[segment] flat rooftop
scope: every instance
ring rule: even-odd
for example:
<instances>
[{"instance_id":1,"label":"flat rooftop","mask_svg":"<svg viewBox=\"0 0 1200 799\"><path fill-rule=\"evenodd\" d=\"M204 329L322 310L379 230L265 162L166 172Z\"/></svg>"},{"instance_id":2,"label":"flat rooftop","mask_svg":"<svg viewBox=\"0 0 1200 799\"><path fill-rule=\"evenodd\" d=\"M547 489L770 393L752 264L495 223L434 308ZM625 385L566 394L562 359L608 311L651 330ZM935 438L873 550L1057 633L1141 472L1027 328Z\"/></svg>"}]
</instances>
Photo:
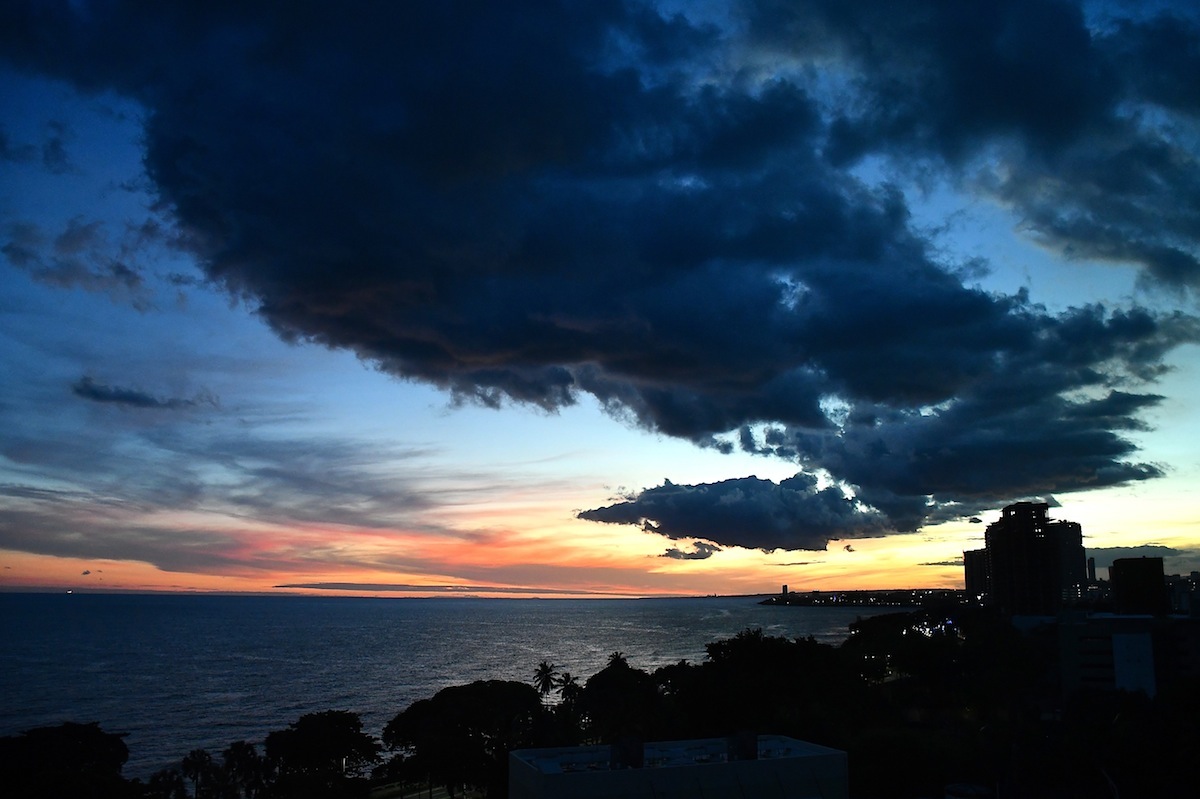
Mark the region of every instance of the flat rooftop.
<instances>
[{"instance_id":1,"label":"flat rooftop","mask_svg":"<svg viewBox=\"0 0 1200 799\"><path fill-rule=\"evenodd\" d=\"M510 755L543 774L554 774L613 770L612 746L599 745L595 746L516 750ZM650 742L643 744L643 768L649 769L724 763L730 761L730 741L725 738L713 738L678 741ZM763 735L757 737L757 760L772 760L823 756L842 753L838 750L783 736Z\"/></svg>"}]
</instances>

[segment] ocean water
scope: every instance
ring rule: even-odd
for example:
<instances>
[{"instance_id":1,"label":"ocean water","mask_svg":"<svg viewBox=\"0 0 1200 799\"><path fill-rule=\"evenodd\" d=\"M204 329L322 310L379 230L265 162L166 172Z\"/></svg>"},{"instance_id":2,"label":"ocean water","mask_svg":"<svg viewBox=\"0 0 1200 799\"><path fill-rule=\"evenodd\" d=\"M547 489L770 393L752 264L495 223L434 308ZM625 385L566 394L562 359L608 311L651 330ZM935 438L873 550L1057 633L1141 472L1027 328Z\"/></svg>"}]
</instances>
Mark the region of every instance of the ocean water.
<instances>
[{"instance_id":1,"label":"ocean water","mask_svg":"<svg viewBox=\"0 0 1200 799\"><path fill-rule=\"evenodd\" d=\"M0 736L67 721L98 722L107 732L125 732L130 754L125 776L145 778L198 747L216 754L234 740L261 742L269 731L282 729L305 713L334 709L359 712L367 731L377 736L397 712L444 687L482 679L530 680L538 663L546 658L583 680L602 669L612 651L623 651L631 665L648 670L682 660L703 662L706 644L752 627L770 634L840 643L854 618L873 612L864 608L763 607L755 597L618 600L436 599L172 595L0 594Z\"/></svg>"}]
</instances>

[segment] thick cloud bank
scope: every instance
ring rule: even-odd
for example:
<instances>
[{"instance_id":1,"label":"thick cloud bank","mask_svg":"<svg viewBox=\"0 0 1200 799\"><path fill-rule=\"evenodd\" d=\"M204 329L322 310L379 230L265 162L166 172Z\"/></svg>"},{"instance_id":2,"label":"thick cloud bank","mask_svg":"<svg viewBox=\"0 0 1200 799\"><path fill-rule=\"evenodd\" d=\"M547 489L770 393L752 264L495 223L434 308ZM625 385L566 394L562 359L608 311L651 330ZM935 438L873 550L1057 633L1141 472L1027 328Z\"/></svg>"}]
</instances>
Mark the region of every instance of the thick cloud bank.
<instances>
[{"instance_id":1,"label":"thick cloud bank","mask_svg":"<svg viewBox=\"0 0 1200 799\"><path fill-rule=\"evenodd\" d=\"M752 477L728 480L709 485L682 486L669 483L643 491L636 499L600 509L581 512L580 518L610 523L641 524L647 529L672 538L697 538L720 541L728 545L748 547L825 550L828 540L886 531L885 520L879 513L863 508L836 487L818 488L815 479L808 475L800 474L778 484ZM700 542L693 553L684 553L677 549L668 550L666 556L681 559L701 559L712 555L712 548Z\"/></svg>"},{"instance_id":2,"label":"thick cloud bank","mask_svg":"<svg viewBox=\"0 0 1200 799\"><path fill-rule=\"evenodd\" d=\"M354 350L393 374L442 386L461 400L560 407L591 393L615 416L667 435L795 460L803 474L778 486L749 478L706 486L663 486L582 517L641 524L671 537L764 548L821 548L825 540L903 529L1021 495L1114 485L1160 475L1124 435L1159 398L1138 388L1156 376L1169 349L1198 338L1193 318L1091 306L1051 314L1026 295L999 296L963 282L969 264L947 262L910 220L909 199L895 184L866 178L881 169L917 172L1011 208L1029 236L1066 257L1136 263L1146 282L1189 293L1200 284L1200 171L1196 155L1200 27L1171 16L1091 20L1075 5L1060 2L732 3L706 18L677 16L637 2L408 3L336 4L56 2L33 0L0 10L0 50L13 66L64 79L84 91L117 91L144 107L146 167L161 200L212 279L253 302L280 336ZM86 384L75 388L102 402L121 399ZM815 489L818 471L844 488Z\"/></svg>"}]
</instances>

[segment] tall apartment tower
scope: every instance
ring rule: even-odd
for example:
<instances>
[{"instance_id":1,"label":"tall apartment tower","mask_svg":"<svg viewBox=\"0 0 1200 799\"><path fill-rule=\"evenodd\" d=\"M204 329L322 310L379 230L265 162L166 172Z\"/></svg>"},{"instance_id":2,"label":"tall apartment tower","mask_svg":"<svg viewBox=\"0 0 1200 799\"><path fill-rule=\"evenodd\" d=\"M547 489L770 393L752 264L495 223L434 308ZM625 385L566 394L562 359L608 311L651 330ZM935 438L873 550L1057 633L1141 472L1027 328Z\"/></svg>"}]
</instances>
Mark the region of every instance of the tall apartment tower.
<instances>
[{"instance_id":1,"label":"tall apartment tower","mask_svg":"<svg viewBox=\"0 0 1200 799\"><path fill-rule=\"evenodd\" d=\"M1166 586L1163 561L1161 557L1115 559L1109 571L1115 609L1118 614L1141 614L1164 615L1170 610L1169 594Z\"/></svg>"},{"instance_id":2,"label":"tall apartment tower","mask_svg":"<svg viewBox=\"0 0 1200 799\"><path fill-rule=\"evenodd\" d=\"M986 599L989 593L988 576L987 551L981 548L980 550L964 551L964 587L966 595L973 599Z\"/></svg>"},{"instance_id":3,"label":"tall apartment tower","mask_svg":"<svg viewBox=\"0 0 1200 799\"><path fill-rule=\"evenodd\" d=\"M1086 565L1081 526L1074 522L1049 520L1047 503L1018 502L1003 509L1001 519L989 525L985 531L986 600L1010 615L1054 615L1062 608L1064 597L1076 593L1086 580Z\"/></svg>"}]
</instances>

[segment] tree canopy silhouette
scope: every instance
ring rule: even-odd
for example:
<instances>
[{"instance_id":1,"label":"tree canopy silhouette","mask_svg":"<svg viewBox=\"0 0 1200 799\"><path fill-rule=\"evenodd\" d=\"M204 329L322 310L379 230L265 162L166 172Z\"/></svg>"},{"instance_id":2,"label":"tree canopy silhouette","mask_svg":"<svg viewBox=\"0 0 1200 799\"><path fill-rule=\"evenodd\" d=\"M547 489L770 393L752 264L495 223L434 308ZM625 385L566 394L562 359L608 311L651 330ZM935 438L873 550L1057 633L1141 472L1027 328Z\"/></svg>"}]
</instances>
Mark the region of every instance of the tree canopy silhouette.
<instances>
[{"instance_id":1,"label":"tree canopy silhouette","mask_svg":"<svg viewBox=\"0 0 1200 799\"><path fill-rule=\"evenodd\" d=\"M543 729L547 713L538 690L528 684L512 681L487 680L443 689L430 699L419 700L393 718L383 730L383 740L388 747L411 759L412 769L452 792L456 786L466 785L485 790L491 797L504 795L507 783L507 757L510 750L539 744L538 732Z\"/></svg>"},{"instance_id":2,"label":"tree canopy silhouette","mask_svg":"<svg viewBox=\"0 0 1200 799\"><path fill-rule=\"evenodd\" d=\"M588 679L579 694L578 707L583 719L586 732L589 737L610 743L625 738L646 738L654 735L661 725L659 693L653 677L644 671L631 667L622 653L614 652L605 668Z\"/></svg>"},{"instance_id":3,"label":"tree canopy silhouette","mask_svg":"<svg viewBox=\"0 0 1200 799\"><path fill-rule=\"evenodd\" d=\"M121 771L129 755L123 733L105 733L96 722L85 724L66 722L57 726L32 729L15 736L0 738L0 788L6 795L38 799L57 799L61 797L78 797L82 799L119 799L138 796L137 788L122 777Z\"/></svg>"},{"instance_id":4,"label":"tree canopy silhouette","mask_svg":"<svg viewBox=\"0 0 1200 799\"><path fill-rule=\"evenodd\" d=\"M378 762L381 746L375 738L364 732L358 714L348 711L330 710L303 715L286 729L269 733L265 740L266 758L278 772L270 795L291 797L308 796L348 796L365 792L365 785L359 790L351 778Z\"/></svg>"}]
</instances>

